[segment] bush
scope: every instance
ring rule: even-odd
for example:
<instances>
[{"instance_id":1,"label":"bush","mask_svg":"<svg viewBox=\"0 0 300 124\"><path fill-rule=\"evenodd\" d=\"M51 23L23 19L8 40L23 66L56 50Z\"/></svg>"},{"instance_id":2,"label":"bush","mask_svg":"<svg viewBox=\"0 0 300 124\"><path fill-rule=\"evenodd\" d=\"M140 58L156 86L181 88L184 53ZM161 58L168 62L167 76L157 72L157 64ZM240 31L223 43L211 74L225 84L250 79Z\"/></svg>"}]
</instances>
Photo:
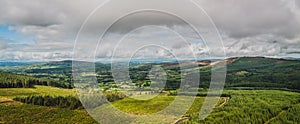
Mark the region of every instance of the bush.
<instances>
[{"instance_id":1,"label":"bush","mask_svg":"<svg viewBox=\"0 0 300 124\"><path fill-rule=\"evenodd\" d=\"M45 96L35 96L21 97L17 97L12 100L23 102L23 103L36 105L43 106L53 106L63 108L72 109L70 110L77 109L82 109L83 107L79 99L75 97L71 96L67 96L65 97L61 96L55 97L47 95Z\"/></svg>"},{"instance_id":2,"label":"bush","mask_svg":"<svg viewBox=\"0 0 300 124\"><path fill-rule=\"evenodd\" d=\"M112 92L104 92L104 95L100 95L92 93L88 95L81 95L80 97L83 103L83 105L82 104L80 100L76 97L72 96L57 96L55 97L47 95L46 96L34 95L26 97L17 97L12 100L23 102L21 103L43 106L53 106L61 108L65 108L73 110L74 109L83 109L83 106L84 104L86 108L94 108L100 106L109 102L113 102L119 100L120 100L126 97L127 96L122 93L114 91L110 91Z\"/></svg>"}]
</instances>

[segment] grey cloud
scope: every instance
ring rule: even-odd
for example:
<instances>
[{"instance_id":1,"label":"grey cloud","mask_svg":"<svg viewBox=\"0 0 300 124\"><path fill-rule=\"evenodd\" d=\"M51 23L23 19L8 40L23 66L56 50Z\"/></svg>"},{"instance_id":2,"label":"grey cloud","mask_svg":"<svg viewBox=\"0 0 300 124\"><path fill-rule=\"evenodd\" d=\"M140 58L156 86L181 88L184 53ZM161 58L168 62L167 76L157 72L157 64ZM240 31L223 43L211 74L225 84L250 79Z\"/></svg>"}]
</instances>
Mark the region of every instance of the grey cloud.
<instances>
[{"instance_id":1,"label":"grey cloud","mask_svg":"<svg viewBox=\"0 0 300 124\"><path fill-rule=\"evenodd\" d=\"M281 53L297 53L300 46L296 45L300 43L300 18L299 16L300 4L299 0L295 0L295 5L299 8L292 11L286 4L286 0L228 0L224 1L216 0L196 0L212 18L221 33L227 51L229 56L250 55L276 55ZM69 0L21 0L2 0L0 3L0 24L8 23L12 25L17 32L27 35L33 36L37 39L36 43L28 46L7 46L7 44L0 42L0 49L5 49L4 56L8 59L26 59L26 57L36 59L57 58L70 57L73 47L74 40L81 25L93 9L105 0L93 0L89 1L79 0L75 1ZM142 13L131 16L131 18L125 18L116 26L111 28L110 33L111 39L104 42L99 50L99 57L109 57L116 42L113 41L115 37L122 37L127 32L137 27L147 24L167 26L169 28L180 32L191 38L197 39L198 37L193 35L193 31L186 27L187 24L172 16L161 15L161 13L150 12L148 13ZM93 23L90 28L90 36L98 36L98 30L103 30L103 23L109 23L111 16L115 14L114 8L107 7L104 18L100 16ZM154 30L151 34L140 34L134 38L141 40L146 39L159 40L152 37L164 32ZM184 53L187 51L183 46L181 41L175 41L168 44L176 51ZM190 45L196 50L195 53L200 55L207 54L208 50L202 45L191 43ZM122 2L121 6L139 6L139 2L136 3ZM177 4L175 0L173 3L164 3L162 0L162 6L166 5ZM203 33L210 33L205 31L207 24L203 23ZM175 40L166 35L164 40ZM189 13L196 18L198 13ZM95 44L85 44L88 46L95 46ZM183 6L181 7L189 8L189 6ZM13 51L21 51L24 53L18 52ZM116 0L115 2L121 2Z\"/></svg>"},{"instance_id":2,"label":"grey cloud","mask_svg":"<svg viewBox=\"0 0 300 124\"><path fill-rule=\"evenodd\" d=\"M300 8L300 1L298 0L294 0L295 2L296 7Z\"/></svg>"},{"instance_id":3,"label":"grey cloud","mask_svg":"<svg viewBox=\"0 0 300 124\"><path fill-rule=\"evenodd\" d=\"M287 52L287 54L300 54L300 50L299 52L293 51L295 52Z\"/></svg>"},{"instance_id":4,"label":"grey cloud","mask_svg":"<svg viewBox=\"0 0 300 124\"><path fill-rule=\"evenodd\" d=\"M249 37L262 34L271 34L283 36L287 38L292 38L300 32L299 20L296 19L296 14L290 11L290 9L285 5L285 1L279 0L228 0L224 1L211 0L202 2L202 7L208 12L209 16L211 16L213 20L221 30L225 32L232 37L237 38Z\"/></svg>"},{"instance_id":5,"label":"grey cloud","mask_svg":"<svg viewBox=\"0 0 300 124\"><path fill-rule=\"evenodd\" d=\"M104 0L91 0L87 2L83 0L71 1L73 0L63 0L65 1L57 0L21 0L23 1L15 0L2 0L0 3L0 22L5 23L11 24L13 26L17 26L20 30L24 30L22 28L35 27L41 30L53 30L48 27L57 27L56 30L62 35L68 35L68 37L75 37L75 36L81 25L91 11ZM26 33L25 30L21 33ZM39 32L33 32L38 34Z\"/></svg>"},{"instance_id":6,"label":"grey cloud","mask_svg":"<svg viewBox=\"0 0 300 124\"><path fill-rule=\"evenodd\" d=\"M32 1L26 0L19 1L11 0L5 0L1 2L0 7L1 5L0 10L1 12L5 12L5 14L1 14L1 20L4 21L18 25L30 25L43 26L47 26L55 24L59 24L64 17L64 13L61 13L58 6L60 6L59 4L55 6L55 2L48 2L40 0L30 0Z\"/></svg>"},{"instance_id":7,"label":"grey cloud","mask_svg":"<svg viewBox=\"0 0 300 124\"><path fill-rule=\"evenodd\" d=\"M5 41L0 39L0 50L3 50L7 48L8 47L8 43Z\"/></svg>"},{"instance_id":8,"label":"grey cloud","mask_svg":"<svg viewBox=\"0 0 300 124\"><path fill-rule=\"evenodd\" d=\"M128 15L122 18L115 23L115 25L113 25L109 31L111 32L124 33L133 30L138 27L150 25L156 25L165 26L171 28L172 28L176 25L187 26L188 24L179 18L175 16L157 11L142 11L144 12L139 12Z\"/></svg>"}]
</instances>

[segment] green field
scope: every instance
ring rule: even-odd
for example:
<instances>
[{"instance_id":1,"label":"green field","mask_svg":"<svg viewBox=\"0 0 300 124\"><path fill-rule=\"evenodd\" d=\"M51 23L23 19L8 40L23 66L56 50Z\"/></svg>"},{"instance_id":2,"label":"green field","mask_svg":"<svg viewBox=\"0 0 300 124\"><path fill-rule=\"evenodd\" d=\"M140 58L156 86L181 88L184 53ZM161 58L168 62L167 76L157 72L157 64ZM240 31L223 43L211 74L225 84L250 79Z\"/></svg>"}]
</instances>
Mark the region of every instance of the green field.
<instances>
[{"instance_id":1,"label":"green field","mask_svg":"<svg viewBox=\"0 0 300 124\"><path fill-rule=\"evenodd\" d=\"M66 96L70 95L74 96L76 95L76 91L73 89L65 89L53 87L45 86L35 86L35 88L1 88L0 91L0 96L3 97L13 98L17 96L21 96L38 95L44 95L61 96Z\"/></svg>"},{"instance_id":2,"label":"green field","mask_svg":"<svg viewBox=\"0 0 300 124\"><path fill-rule=\"evenodd\" d=\"M295 92L282 91L276 90L226 90L222 93L232 96L227 103L224 97L220 99L214 110L205 120L199 121L198 116L199 111L204 101L204 97L197 97L191 107L183 117L188 117L180 123L291 123L300 122L300 94ZM76 95L75 90L57 88L45 86L36 86L36 88L0 88L0 123L77 123L98 123L90 116L89 116L85 110L72 110L54 107L48 107L26 104L18 102L12 100L12 98L19 96L40 95L63 96ZM131 114L133 118L131 119L119 117L119 120L113 120L122 122L122 121L126 120L132 123L145 122L167 122L174 121L178 119L167 115L163 116L151 115L151 119L147 118L135 118L139 116L149 117L145 115L155 113L163 109L173 102L176 96L168 96L164 94L149 100L136 100L131 98L127 98L113 102L112 105L122 111ZM107 114L116 114L110 112L112 106L104 105L94 109ZM184 100L180 106L184 106ZM111 117L104 116L109 119Z\"/></svg>"},{"instance_id":3,"label":"green field","mask_svg":"<svg viewBox=\"0 0 300 124\"><path fill-rule=\"evenodd\" d=\"M18 102L12 100L12 98L19 96L40 95L63 96L67 96L71 95L75 96L75 90L57 88L53 87L43 86L34 86L37 88L0 88L0 123L26 123L30 124L37 123L96 123L87 113L86 111L82 110L72 110L60 108L52 107L48 107L40 106L25 104Z\"/></svg>"}]
</instances>

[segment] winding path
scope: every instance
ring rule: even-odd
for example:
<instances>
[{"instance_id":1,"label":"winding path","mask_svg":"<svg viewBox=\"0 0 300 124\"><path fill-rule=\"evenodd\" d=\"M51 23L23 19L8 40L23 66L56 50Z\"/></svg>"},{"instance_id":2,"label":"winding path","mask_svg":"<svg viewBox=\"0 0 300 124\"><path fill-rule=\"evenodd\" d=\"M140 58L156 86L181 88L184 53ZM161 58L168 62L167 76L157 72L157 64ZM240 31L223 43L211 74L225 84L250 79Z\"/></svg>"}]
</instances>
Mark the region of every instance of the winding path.
<instances>
[{"instance_id":1,"label":"winding path","mask_svg":"<svg viewBox=\"0 0 300 124\"><path fill-rule=\"evenodd\" d=\"M282 114L288 110L283 110L280 112L275 116L271 118L267 121L263 124L268 124Z\"/></svg>"},{"instance_id":2,"label":"winding path","mask_svg":"<svg viewBox=\"0 0 300 124\"><path fill-rule=\"evenodd\" d=\"M224 105L228 103L230 99L229 97L227 97L222 99L226 99L225 100L223 103L216 107L216 108L220 107L224 107Z\"/></svg>"},{"instance_id":3,"label":"winding path","mask_svg":"<svg viewBox=\"0 0 300 124\"><path fill-rule=\"evenodd\" d=\"M229 97L224 97L226 98L222 98L226 100L221 104L214 108L224 107L224 105L228 103L230 99ZM179 119L173 122L175 123L172 124L178 124L183 121L186 120L190 119L187 117L183 117Z\"/></svg>"},{"instance_id":4,"label":"winding path","mask_svg":"<svg viewBox=\"0 0 300 124\"><path fill-rule=\"evenodd\" d=\"M186 120L190 119L188 117L184 117L182 118L181 118L175 121L173 124L178 124L183 121Z\"/></svg>"},{"instance_id":5,"label":"winding path","mask_svg":"<svg viewBox=\"0 0 300 124\"><path fill-rule=\"evenodd\" d=\"M281 111L275 116L266 121L264 124L268 124L272 121L278 117L282 114L288 111L288 109L291 109L289 108L287 109L285 109ZM298 103L299 104L300 106L300 103ZM295 105L296 105L296 104L295 103Z\"/></svg>"}]
</instances>

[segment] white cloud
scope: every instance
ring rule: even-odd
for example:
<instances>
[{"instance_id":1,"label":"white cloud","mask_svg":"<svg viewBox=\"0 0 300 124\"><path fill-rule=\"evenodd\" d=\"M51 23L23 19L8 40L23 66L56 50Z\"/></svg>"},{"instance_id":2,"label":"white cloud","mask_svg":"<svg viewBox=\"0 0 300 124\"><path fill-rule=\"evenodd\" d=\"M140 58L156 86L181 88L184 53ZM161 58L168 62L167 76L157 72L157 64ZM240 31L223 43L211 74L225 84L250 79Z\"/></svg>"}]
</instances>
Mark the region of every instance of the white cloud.
<instances>
[{"instance_id":1,"label":"white cloud","mask_svg":"<svg viewBox=\"0 0 300 124\"><path fill-rule=\"evenodd\" d=\"M224 1L214 0L196 0L207 12L216 24L221 33L228 56L267 56L286 55L290 53L298 53L300 46L300 4L299 0L292 1L286 0L228 0ZM1 60L29 60L68 59L72 57L72 51L76 34L83 22L92 10L105 0L93 0L89 1L79 0L75 1L69 0L21 0L2 0L0 3L0 24L10 24L13 29L22 34L35 37L36 41L34 44L9 45L8 41L0 42ZM186 34L189 38L189 43L198 57L207 56L209 49L202 43L194 43L195 37L190 30L185 27L185 25L172 17L161 16L157 15L153 19L151 13L137 15L123 22L117 28L123 30L116 30L112 29L110 36L113 36L98 47L97 58L112 56L114 48L117 42L113 40L124 35L123 33L139 25L150 24L162 25ZM160 30L155 30L137 34L130 38L131 42L142 40L150 41L154 43L159 43L162 38L167 41L167 46L174 52L180 54L180 56L186 56L191 54L183 42L177 39L172 35L168 36L168 33ZM156 52L149 52L153 49L148 49L143 51L156 57L165 55L169 57L169 53L161 49ZM100 17L97 19L106 24L109 17L115 13L112 7L107 9L107 18ZM101 29L103 25L96 21L91 28L91 36L95 36L93 31ZM139 3L130 3L122 2L121 6L138 6ZM130 52L124 51L121 56L130 56ZM135 48L135 44L127 44L129 49ZM84 45L94 47L95 44L87 44ZM189 13L196 17L198 13ZM166 4L162 1L162 6ZM175 0L172 4L177 4ZM207 28L203 23L204 29ZM204 31L200 33L209 33Z\"/></svg>"},{"instance_id":2,"label":"white cloud","mask_svg":"<svg viewBox=\"0 0 300 124\"><path fill-rule=\"evenodd\" d=\"M6 49L8 46L7 42L5 41L0 40L0 51Z\"/></svg>"}]
</instances>

